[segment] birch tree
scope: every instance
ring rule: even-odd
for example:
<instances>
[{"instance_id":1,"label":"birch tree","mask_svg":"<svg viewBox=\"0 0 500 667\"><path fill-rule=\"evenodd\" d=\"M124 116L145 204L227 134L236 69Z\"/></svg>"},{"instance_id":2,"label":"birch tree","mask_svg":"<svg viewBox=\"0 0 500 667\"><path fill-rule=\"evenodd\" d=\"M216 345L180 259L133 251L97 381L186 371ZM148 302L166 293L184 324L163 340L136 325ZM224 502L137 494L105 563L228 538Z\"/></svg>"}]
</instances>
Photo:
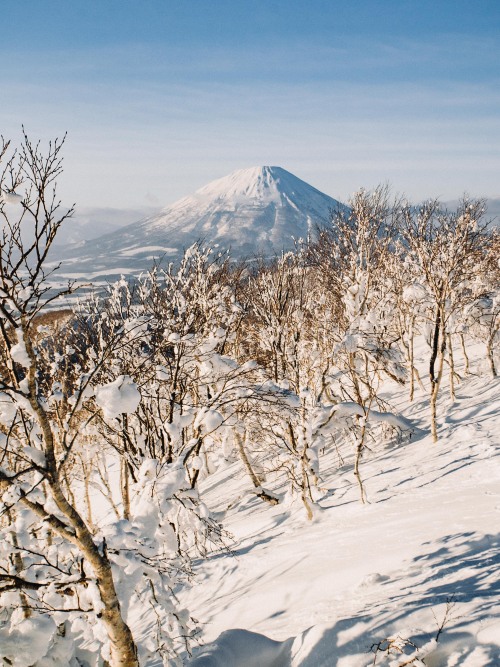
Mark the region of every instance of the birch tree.
<instances>
[{"instance_id":1,"label":"birch tree","mask_svg":"<svg viewBox=\"0 0 500 667\"><path fill-rule=\"evenodd\" d=\"M443 373L447 347L450 343L450 323L452 317L474 299L474 286L481 283L481 278L484 274L486 252L488 245L487 222L484 218L485 201L464 199L455 212L444 211L437 200L427 202L417 211L409 205L403 208L402 233L408 249L408 261L413 262L430 299L432 314L430 325L430 351L429 365L431 429L434 442L438 441L437 404Z\"/></svg>"},{"instance_id":2,"label":"birch tree","mask_svg":"<svg viewBox=\"0 0 500 667\"><path fill-rule=\"evenodd\" d=\"M47 408L54 396L40 393L40 377L47 370L40 367L40 342L36 334L36 317L56 298L71 291L72 287L54 294L47 282L46 262L48 253L60 226L73 212L62 212L56 192L56 180L62 172L61 152L64 141L50 142L46 155L25 136L20 152L7 158L0 182L1 190L11 195L0 204L0 210L4 223L0 252L1 336L3 420L1 425L3 437L2 469L0 475L4 512L24 521L27 535L43 533L35 558L42 560L41 546L57 537L67 548L68 557L59 565L48 559L48 569L57 575L41 582L35 575L36 569L28 556L29 567L23 562L31 547L22 541L16 527L16 538L9 541L14 556L11 567L3 560L1 579L3 592L50 590L52 596L73 596L79 584L92 578L99 603L98 613L109 638L111 665L137 666L137 651L130 629L123 618L110 560L102 544L97 541L65 491L61 471L71 444L71 422L66 431L61 432ZM11 208L12 192L22 191L15 212ZM25 614L31 614L25 607L26 595L19 597ZM77 550L83 560L80 567L72 548ZM4 144L4 155L9 146Z\"/></svg>"},{"instance_id":3,"label":"birch tree","mask_svg":"<svg viewBox=\"0 0 500 667\"><path fill-rule=\"evenodd\" d=\"M126 358L134 348L140 352L147 323L135 317L122 320L131 326L115 329L113 321L99 328L87 318L89 336L71 314L60 317L61 327L48 326L43 315L54 303L74 291L73 283L61 291L47 280L52 270L46 261L59 227L73 212L61 208L55 184L62 171L62 141L51 142L45 154L25 136L19 152L9 153L9 146L4 142L0 211L4 223L0 246L0 531L0 591L1 609L0 648L7 661L28 666L50 654L60 656L64 664L75 665L83 645L93 644L95 665L105 661L112 667L134 667L156 655L169 664L180 664L194 630L188 614L177 606L173 587L189 578L189 558L179 550L178 534L182 531L196 541L188 507L185 524L172 527L171 520L186 488L186 472L184 466L169 466L145 454L139 462L130 489L130 506L122 518L93 515L81 481L89 475L88 465L78 467L82 454L92 442L106 455L105 465L111 468L121 459L109 456L97 425L104 424L113 432L119 424L121 437L130 440L133 432L128 423L149 398L131 376L115 363L120 352ZM132 630L131 622L138 609L151 620L149 636L142 637L139 629ZM127 363L138 372L137 364L144 361L144 349Z\"/></svg>"}]
</instances>

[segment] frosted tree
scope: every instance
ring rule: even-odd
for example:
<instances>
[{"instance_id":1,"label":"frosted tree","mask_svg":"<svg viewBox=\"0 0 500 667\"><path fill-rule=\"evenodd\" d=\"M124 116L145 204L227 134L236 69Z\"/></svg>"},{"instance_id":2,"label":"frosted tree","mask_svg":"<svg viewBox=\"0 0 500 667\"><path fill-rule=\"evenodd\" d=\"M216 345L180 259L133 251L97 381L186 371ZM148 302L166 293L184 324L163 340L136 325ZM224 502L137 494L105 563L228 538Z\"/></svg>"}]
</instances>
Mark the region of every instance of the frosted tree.
<instances>
[{"instance_id":1,"label":"frosted tree","mask_svg":"<svg viewBox=\"0 0 500 667\"><path fill-rule=\"evenodd\" d=\"M360 414L355 409L351 414L353 425L352 432L355 444L355 475L360 487L361 497L364 503L365 494L360 474L360 464L366 441L369 413L375 405L382 406L378 396L378 387L382 376L388 376L398 383L405 382L405 372L397 342L399 336L394 327L394 311L389 268L395 261L394 253L397 206L390 202L388 188L380 186L371 193L360 189L349 202L349 209L333 212L330 228L322 230L318 241L311 250L315 263L321 267L328 290L337 295L336 326L331 330L336 344L332 345L328 393L331 400L338 403L347 401L359 406Z\"/></svg>"},{"instance_id":2,"label":"frosted tree","mask_svg":"<svg viewBox=\"0 0 500 667\"><path fill-rule=\"evenodd\" d=\"M470 303L465 308L459 319L462 341L466 335L485 342L488 362L492 377L497 377L498 373L496 357L500 335L500 236L497 229L493 228L489 232L484 273L474 291L477 297ZM467 362L467 357L464 349Z\"/></svg>"},{"instance_id":3,"label":"frosted tree","mask_svg":"<svg viewBox=\"0 0 500 667\"><path fill-rule=\"evenodd\" d=\"M408 251L406 260L416 267L422 286L426 290L432 313L429 324L431 349L429 363L431 429L434 441L438 440L437 419L437 402L442 379L447 347L451 345L450 327L454 316L473 300L475 290L481 283L484 275L488 242L487 223L484 219L485 206L483 201L463 199L456 212L444 211L436 200L425 204L417 211L408 204L403 210L402 232ZM449 360L452 365L453 357L449 353Z\"/></svg>"},{"instance_id":4,"label":"frosted tree","mask_svg":"<svg viewBox=\"0 0 500 667\"><path fill-rule=\"evenodd\" d=\"M252 466L252 458L247 449L245 432L251 422L258 419L259 406L279 401L265 384L266 379L253 361L236 360L233 354L239 345L235 340L242 316L242 308L235 300L233 274L227 273L227 260L196 244L188 250L179 264L155 268L133 287L123 280L112 286L105 301L93 299L82 304L78 332L87 331L84 346L87 358L104 354L114 331L120 332L120 344L99 374L99 382L109 382L113 373L132 377L140 388L143 399L132 416L117 417L112 425L105 419L98 420L99 437L115 449L126 466L122 473L122 507L129 507L128 479L135 480L144 457L151 457L166 464L184 466L187 484L183 494L177 493L176 498L182 505L177 516L189 515L192 521L199 519L197 543L200 548L205 541L207 548L221 531L197 496L198 481L213 471L231 450L236 448L259 498L274 503L277 499L263 489ZM177 532L181 549L186 553L184 532ZM129 332L130 338L125 350L123 332Z\"/></svg>"},{"instance_id":5,"label":"frosted tree","mask_svg":"<svg viewBox=\"0 0 500 667\"><path fill-rule=\"evenodd\" d=\"M130 506L123 512L123 499L115 497L114 480L102 475L104 508L120 504L121 514L92 511L87 485L98 482L86 453L99 448L103 465L113 472L123 461L101 436L105 428L132 443L141 405L151 412L150 397L125 369L138 374L147 354L148 323L123 300L120 307L129 309L119 329L105 311L98 317L80 312L77 321L68 313L44 314L53 303L75 289L71 284L62 292L48 282L47 256L61 223L73 213L62 210L56 195L56 179L62 172L61 153L63 142L50 143L46 155L25 136L19 153L9 154L6 143L3 147L4 166L0 183L2 195L0 210L4 223L0 248L0 533L0 592L1 610L0 645L3 657L15 665L45 664L49 657L74 666L83 653L91 660L83 645L92 645L95 665L104 660L113 667L135 666L157 655L167 664L180 664L180 654L188 650L193 628L188 614L175 601L175 587L189 578L189 556L178 547L181 532L196 542L198 523L193 524L185 492L191 484L183 465L168 465L148 452L132 461L127 455L127 469L136 472L128 488ZM131 624L139 611L151 620L147 637ZM142 442L155 442L145 424ZM174 521L180 507L186 507L185 515ZM120 288L114 288L116 309Z\"/></svg>"},{"instance_id":6,"label":"frosted tree","mask_svg":"<svg viewBox=\"0 0 500 667\"><path fill-rule=\"evenodd\" d=\"M389 294L394 306L394 326L407 362L409 379L409 400L413 402L415 393L415 380L423 391L424 387L416 364L415 353L415 339L422 329L422 323L426 321L430 304L430 300L426 289L420 284L418 273L415 266L410 262L406 261L406 251L403 245L397 240L394 250L393 262L388 264L387 278L390 286Z\"/></svg>"},{"instance_id":7,"label":"frosted tree","mask_svg":"<svg viewBox=\"0 0 500 667\"><path fill-rule=\"evenodd\" d=\"M312 518L313 488L319 483L318 453L314 447L311 425L321 391L325 360L320 348L315 342L315 309L317 305L318 294L304 250L300 248L295 252L286 253L268 265L262 267L249 282L247 295L249 316L248 321L248 346L266 369L269 379L275 384L274 393L277 399L283 402L282 418L270 425L271 443L277 454L277 468L286 469L293 493L298 491L309 518Z\"/></svg>"},{"instance_id":8,"label":"frosted tree","mask_svg":"<svg viewBox=\"0 0 500 667\"><path fill-rule=\"evenodd\" d=\"M2 468L0 474L3 509L2 525L6 531L0 575L4 612L20 610L10 616L7 637L22 633L22 624L27 621L36 628L48 624L47 617L33 614L27 601L28 592L37 594L35 606L44 605L45 592L50 599L45 605L59 607L59 599L72 598L72 608L85 607L85 602L79 602L76 590L82 581L93 580L101 622L109 637L111 662L115 665L137 665L136 650L130 630L122 617L110 560L68 497L60 474L69 447L68 432L60 429L47 408L55 398L54 393L43 395L40 390L40 377L47 370L40 367L40 341L36 334L36 316L61 294L51 295L45 267L47 255L59 227L72 211L62 213L56 195L55 182L62 169L60 154L63 142L50 143L46 157L25 135L20 151L7 159L0 181L2 191L24 190L15 211L10 210L10 200L3 198L0 209L4 222L0 252L2 395ZM50 546L55 544L60 556L51 555ZM19 598L13 602L10 591L19 592Z\"/></svg>"}]
</instances>

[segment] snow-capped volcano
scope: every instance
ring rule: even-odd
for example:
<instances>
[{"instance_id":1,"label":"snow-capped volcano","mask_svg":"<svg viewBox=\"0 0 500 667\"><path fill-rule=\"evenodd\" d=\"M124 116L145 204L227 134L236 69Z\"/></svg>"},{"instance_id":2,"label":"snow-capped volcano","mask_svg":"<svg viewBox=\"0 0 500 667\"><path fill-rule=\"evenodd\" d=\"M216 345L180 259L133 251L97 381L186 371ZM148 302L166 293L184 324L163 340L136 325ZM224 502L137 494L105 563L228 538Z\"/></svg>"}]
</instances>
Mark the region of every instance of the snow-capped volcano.
<instances>
[{"instance_id":1,"label":"snow-capped volcano","mask_svg":"<svg viewBox=\"0 0 500 667\"><path fill-rule=\"evenodd\" d=\"M238 170L225 177L215 180L198 190L194 196L200 199L207 198L211 200L226 201L233 205L243 205L252 199L264 202L273 202L278 206L282 205L289 198L302 199L304 204L311 196L311 191L325 199L331 199L281 167L271 166L263 166Z\"/></svg>"},{"instance_id":2,"label":"snow-capped volcano","mask_svg":"<svg viewBox=\"0 0 500 667\"><path fill-rule=\"evenodd\" d=\"M66 249L62 255L64 274L92 278L122 273L128 274L149 268L153 260L161 257L174 258L198 239L208 244L216 244L221 248L231 248L232 257L250 256L259 253L269 256L293 246L294 239L305 238L319 226L324 225L328 220L332 209L342 206L339 202L316 189L284 169L272 165L242 169L209 183L192 194L163 209L160 213L101 237Z\"/></svg>"}]
</instances>

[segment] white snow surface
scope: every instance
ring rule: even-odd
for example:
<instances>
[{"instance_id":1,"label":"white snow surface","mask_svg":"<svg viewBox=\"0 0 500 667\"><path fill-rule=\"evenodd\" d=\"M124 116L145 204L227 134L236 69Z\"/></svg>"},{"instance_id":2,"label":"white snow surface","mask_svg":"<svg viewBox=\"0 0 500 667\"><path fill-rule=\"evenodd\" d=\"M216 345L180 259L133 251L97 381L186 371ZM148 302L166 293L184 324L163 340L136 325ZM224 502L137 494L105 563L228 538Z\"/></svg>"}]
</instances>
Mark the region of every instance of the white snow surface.
<instances>
[{"instance_id":1,"label":"white snow surface","mask_svg":"<svg viewBox=\"0 0 500 667\"><path fill-rule=\"evenodd\" d=\"M379 440L369 443L360 466L369 503L361 504L352 464L341 461L337 449L330 444L319 457L321 480L312 522L307 520L301 502L279 487L269 489L282 501L273 507L259 499L240 461L222 453L218 469L209 475L202 455L193 463L200 470L202 499L231 534L227 549L194 562L195 586L175 591L182 608L186 607L201 626L200 646L183 663L192 667L384 667L500 667L500 379L490 379L480 344L471 358L471 374L458 385L456 399L451 401L444 381L438 409L439 442L434 444L429 434L428 396L420 390L412 404L407 400L408 389L386 384L383 394L402 433L401 442ZM65 667L76 665L70 654L71 637L54 652L47 642L55 630L49 617L35 627L28 618L11 633L2 633L2 649L12 651L17 667ZM140 391L127 375L96 389L97 401L108 419L137 408ZM128 618L136 640L146 647L155 630L137 606ZM109 545L116 536L131 549L136 535L118 523L106 533ZM135 518L147 522L153 509L147 484ZM156 461L147 460L139 472L142 480L155 479ZM209 432L219 420L218 412L209 410L199 421ZM24 455L42 468L45 462L36 447L25 447ZM338 411L351 414L357 411L353 403L338 404ZM389 413L373 411L368 419L386 421ZM11 411L13 406L0 395L0 410ZM140 667L161 667L160 657L148 661ZM427 351L419 349L423 377ZM125 568L123 582L136 581ZM43 658L33 663L34 646ZM161 497L168 498L173 490L165 488ZM464 376L463 364L457 359L459 373ZM380 645L381 651L375 656L372 648Z\"/></svg>"},{"instance_id":2,"label":"white snow surface","mask_svg":"<svg viewBox=\"0 0 500 667\"><path fill-rule=\"evenodd\" d=\"M28 354L26 348L25 342L21 335L17 344L13 345L10 352L13 360L21 365L25 368L29 368L31 362Z\"/></svg>"},{"instance_id":3,"label":"white snow surface","mask_svg":"<svg viewBox=\"0 0 500 667\"><path fill-rule=\"evenodd\" d=\"M410 405L404 390L390 396L393 407L422 430L400 445L375 444L366 452L361 467L369 502L362 506L351 465L339 466L336 451L328 451L322 460L322 488L313 522L308 522L299 501L284 500L272 508L254 494L240 462L226 463L201 483L206 504L215 510L235 539L231 553L216 555L197 564L197 584L180 598L202 625L202 644L188 664L192 667L356 667L409 664L433 667L499 667L500 656L500 381L472 375L462 381L453 404L444 387L440 399L439 442L434 445L428 431L428 400L423 393ZM392 653L375 655L370 647L389 638L394 640ZM448 619L436 642L436 635L447 613Z\"/></svg>"},{"instance_id":4,"label":"white snow surface","mask_svg":"<svg viewBox=\"0 0 500 667\"><path fill-rule=\"evenodd\" d=\"M95 399L98 406L102 409L104 416L108 419L113 419L124 413L128 414L134 412L137 408L141 399L141 395L136 385L128 375L121 375L114 381L105 385L96 388L95 395Z\"/></svg>"},{"instance_id":5,"label":"white snow surface","mask_svg":"<svg viewBox=\"0 0 500 667\"><path fill-rule=\"evenodd\" d=\"M0 189L0 200L8 204L19 205L22 201L22 196L14 192L8 192Z\"/></svg>"}]
</instances>

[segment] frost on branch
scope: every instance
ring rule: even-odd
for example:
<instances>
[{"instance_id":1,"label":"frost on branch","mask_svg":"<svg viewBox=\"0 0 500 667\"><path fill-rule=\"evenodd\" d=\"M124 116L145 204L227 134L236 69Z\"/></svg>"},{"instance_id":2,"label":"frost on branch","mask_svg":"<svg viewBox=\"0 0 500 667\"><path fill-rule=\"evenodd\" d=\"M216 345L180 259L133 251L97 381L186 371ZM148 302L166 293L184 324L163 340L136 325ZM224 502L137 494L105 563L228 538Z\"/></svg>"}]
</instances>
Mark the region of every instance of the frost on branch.
<instances>
[{"instance_id":1,"label":"frost on branch","mask_svg":"<svg viewBox=\"0 0 500 667\"><path fill-rule=\"evenodd\" d=\"M104 416L108 419L112 419L122 414L129 414L135 412L141 400L141 394L133 380L128 375L120 375L116 380L95 389L95 400L98 406L102 409Z\"/></svg>"}]
</instances>

